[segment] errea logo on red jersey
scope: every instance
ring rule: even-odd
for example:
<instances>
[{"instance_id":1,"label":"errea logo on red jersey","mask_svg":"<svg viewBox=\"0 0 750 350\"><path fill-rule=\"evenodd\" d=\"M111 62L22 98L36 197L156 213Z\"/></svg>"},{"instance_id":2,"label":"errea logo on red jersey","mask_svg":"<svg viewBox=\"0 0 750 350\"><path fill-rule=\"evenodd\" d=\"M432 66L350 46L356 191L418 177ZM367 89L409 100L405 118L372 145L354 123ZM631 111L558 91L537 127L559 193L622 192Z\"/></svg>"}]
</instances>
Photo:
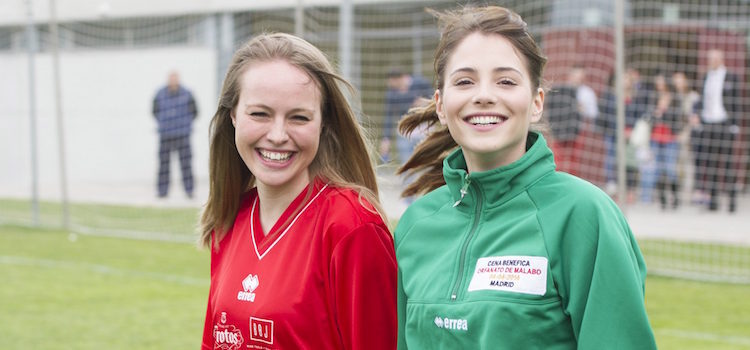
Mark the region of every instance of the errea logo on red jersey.
<instances>
[{"instance_id":1,"label":"errea logo on red jersey","mask_svg":"<svg viewBox=\"0 0 750 350\"><path fill-rule=\"evenodd\" d=\"M252 292L257 288L259 284L259 280L257 275L250 274L242 281L243 291L238 291L237 299L241 301L247 301L254 302L255 298L255 293Z\"/></svg>"}]
</instances>

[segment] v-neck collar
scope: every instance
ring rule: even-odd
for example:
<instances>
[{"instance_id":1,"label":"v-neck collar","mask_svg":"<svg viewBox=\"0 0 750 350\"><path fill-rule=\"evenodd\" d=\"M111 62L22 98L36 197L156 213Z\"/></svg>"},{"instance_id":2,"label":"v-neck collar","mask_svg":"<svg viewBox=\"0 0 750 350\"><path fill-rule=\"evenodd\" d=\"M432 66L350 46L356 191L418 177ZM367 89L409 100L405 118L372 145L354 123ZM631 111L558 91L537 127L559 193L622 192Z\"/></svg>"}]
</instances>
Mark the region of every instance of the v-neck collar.
<instances>
[{"instance_id":1,"label":"v-neck collar","mask_svg":"<svg viewBox=\"0 0 750 350\"><path fill-rule=\"evenodd\" d=\"M268 234L265 235L260 221L258 197L257 194L253 202L250 211L250 216L249 223L252 243L255 252L259 260L260 260L282 239L298 219L329 185L315 180L311 186L306 186L288 206L273 226ZM295 211L302 206L302 209L295 214ZM293 214L295 216L290 220L288 220ZM309 190L311 195L307 196ZM303 202L307 199L306 203Z\"/></svg>"}]
</instances>

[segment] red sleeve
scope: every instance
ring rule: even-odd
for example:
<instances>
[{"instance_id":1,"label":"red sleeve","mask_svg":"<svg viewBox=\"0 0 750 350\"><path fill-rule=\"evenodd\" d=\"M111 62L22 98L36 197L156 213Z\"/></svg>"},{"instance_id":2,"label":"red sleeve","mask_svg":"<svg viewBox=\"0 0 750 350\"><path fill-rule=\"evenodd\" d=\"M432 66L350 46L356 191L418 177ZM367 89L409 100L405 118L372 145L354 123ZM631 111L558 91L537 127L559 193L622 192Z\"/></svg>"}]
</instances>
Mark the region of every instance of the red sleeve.
<instances>
[{"instance_id":1,"label":"red sleeve","mask_svg":"<svg viewBox=\"0 0 750 350\"><path fill-rule=\"evenodd\" d=\"M396 349L396 280L397 268L392 237L384 226L368 223L356 229L339 241L334 249L330 263L331 289L334 293L332 302L335 311L339 332L346 349Z\"/></svg>"},{"instance_id":2,"label":"red sleeve","mask_svg":"<svg viewBox=\"0 0 750 350\"><path fill-rule=\"evenodd\" d=\"M209 248L211 253L210 272L210 277L211 281L209 289L206 314L205 317L201 349L204 350L208 349L213 350L215 341L213 331L214 326L213 309L214 277L215 267L218 257L217 251L214 246L214 234L212 231L212 239Z\"/></svg>"},{"instance_id":3,"label":"red sleeve","mask_svg":"<svg viewBox=\"0 0 750 350\"><path fill-rule=\"evenodd\" d=\"M214 323L211 310L212 308L209 301L207 309L204 326L201 350L206 350L206 349L210 350L214 349L214 344L213 327Z\"/></svg>"}]
</instances>

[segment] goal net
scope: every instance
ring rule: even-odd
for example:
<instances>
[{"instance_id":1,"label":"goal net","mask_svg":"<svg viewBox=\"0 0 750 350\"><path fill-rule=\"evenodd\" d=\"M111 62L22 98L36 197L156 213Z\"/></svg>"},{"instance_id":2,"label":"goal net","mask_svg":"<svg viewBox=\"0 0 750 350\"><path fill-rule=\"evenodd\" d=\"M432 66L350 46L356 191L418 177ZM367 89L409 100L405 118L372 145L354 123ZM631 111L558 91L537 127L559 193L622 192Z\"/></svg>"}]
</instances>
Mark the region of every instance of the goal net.
<instances>
[{"instance_id":1,"label":"goal net","mask_svg":"<svg viewBox=\"0 0 750 350\"><path fill-rule=\"evenodd\" d=\"M0 223L65 227L78 232L188 241L195 240L195 228L208 191L208 124L216 108L221 83L234 50L253 35L264 32L296 33L323 50L359 92L353 98L377 155L383 204L389 216L396 219L410 202L398 196L406 180L392 174L419 140L419 133L408 139L396 134L397 121L418 95L430 99L434 91L433 55L439 38L435 19L425 9L442 10L488 2L357 0L252 1L241 7L231 1L214 1L212 6L181 8L181 2L172 0L156 11L144 0L132 1L126 9L104 1L94 9L80 0L57 12L57 40L53 40L49 13L33 0L30 11L23 7L0 17L0 125ZM748 99L747 86L750 9L746 1L622 1L622 11L609 0L491 1L521 14L548 58L546 69L545 134L554 151L557 168L588 180L612 196L626 213L652 272L708 280L750 283L750 221L742 218L750 211L748 196ZM153 112L153 100L172 72L178 74L180 83L192 93L198 110L189 138L192 185L188 185L178 148L171 152L166 168L160 154L160 133ZM622 71L616 64L618 55L623 58Z\"/></svg>"}]
</instances>

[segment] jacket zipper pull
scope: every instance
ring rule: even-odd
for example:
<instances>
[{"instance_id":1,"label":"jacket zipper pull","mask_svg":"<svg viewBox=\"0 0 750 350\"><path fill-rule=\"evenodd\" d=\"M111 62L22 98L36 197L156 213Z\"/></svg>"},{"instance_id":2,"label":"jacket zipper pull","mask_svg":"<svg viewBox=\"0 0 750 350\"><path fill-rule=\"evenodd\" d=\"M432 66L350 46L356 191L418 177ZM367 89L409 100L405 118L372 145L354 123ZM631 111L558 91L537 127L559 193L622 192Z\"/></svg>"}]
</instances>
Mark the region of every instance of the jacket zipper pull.
<instances>
[{"instance_id":1,"label":"jacket zipper pull","mask_svg":"<svg viewBox=\"0 0 750 350\"><path fill-rule=\"evenodd\" d=\"M460 198L453 204L453 208L459 205L467 193L468 192L468 188L470 184L471 180L469 178L469 174L467 174L465 178L464 184L460 190Z\"/></svg>"}]
</instances>

